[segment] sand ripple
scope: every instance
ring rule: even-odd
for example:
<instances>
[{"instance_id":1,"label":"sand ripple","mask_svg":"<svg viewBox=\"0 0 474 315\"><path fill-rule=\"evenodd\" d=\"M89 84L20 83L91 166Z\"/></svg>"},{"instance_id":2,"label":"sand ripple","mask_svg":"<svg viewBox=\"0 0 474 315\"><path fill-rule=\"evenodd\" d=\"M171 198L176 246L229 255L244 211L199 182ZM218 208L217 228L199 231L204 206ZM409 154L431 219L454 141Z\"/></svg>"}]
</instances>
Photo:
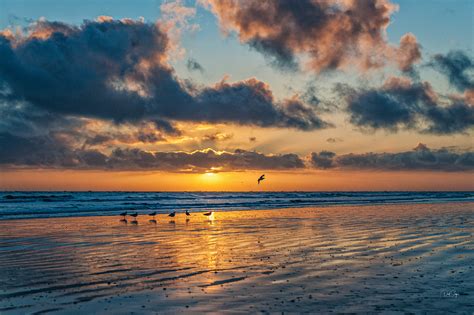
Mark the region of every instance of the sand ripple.
<instances>
[{"instance_id":1,"label":"sand ripple","mask_svg":"<svg viewBox=\"0 0 474 315\"><path fill-rule=\"evenodd\" d=\"M216 214L215 220L209 221L200 214L193 214L188 222L182 214L172 221L166 216L156 216L157 224L150 222L146 216L138 217L138 224L120 222L118 217L45 219L0 221L0 313L100 313L127 314L131 312L143 313L210 312L214 311L245 312L381 312L474 313L474 307L474 224L474 203L468 203L406 205L316 208L228 212Z\"/></svg>"}]
</instances>

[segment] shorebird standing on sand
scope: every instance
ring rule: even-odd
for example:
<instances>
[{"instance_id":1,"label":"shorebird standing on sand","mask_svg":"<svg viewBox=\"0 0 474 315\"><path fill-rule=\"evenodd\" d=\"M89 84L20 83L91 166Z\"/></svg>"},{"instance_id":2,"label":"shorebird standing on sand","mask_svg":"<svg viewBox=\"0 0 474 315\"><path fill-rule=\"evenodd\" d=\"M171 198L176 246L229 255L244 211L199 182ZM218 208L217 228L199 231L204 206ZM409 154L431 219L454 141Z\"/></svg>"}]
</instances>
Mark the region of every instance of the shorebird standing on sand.
<instances>
[{"instance_id":1,"label":"shorebird standing on sand","mask_svg":"<svg viewBox=\"0 0 474 315\"><path fill-rule=\"evenodd\" d=\"M152 217L152 219L148 221L152 223L157 223L155 219L156 211L153 212L148 215Z\"/></svg>"},{"instance_id":2,"label":"shorebird standing on sand","mask_svg":"<svg viewBox=\"0 0 474 315\"><path fill-rule=\"evenodd\" d=\"M260 176L257 181L258 183L259 185L261 181L265 180L265 175L264 174Z\"/></svg>"},{"instance_id":3,"label":"shorebird standing on sand","mask_svg":"<svg viewBox=\"0 0 474 315\"><path fill-rule=\"evenodd\" d=\"M167 216L174 218L176 214L176 211L174 211L172 212Z\"/></svg>"},{"instance_id":4,"label":"shorebird standing on sand","mask_svg":"<svg viewBox=\"0 0 474 315\"><path fill-rule=\"evenodd\" d=\"M133 224L137 225L138 223L137 219L138 215L138 213L136 212L129 215L134 218L130 223Z\"/></svg>"},{"instance_id":5,"label":"shorebird standing on sand","mask_svg":"<svg viewBox=\"0 0 474 315\"><path fill-rule=\"evenodd\" d=\"M215 221L214 220L214 212L212 211L210 211L203 214L203 215L208 217L208 221L211 222Z\"/></svg>"},{"instance_id":6,"label":"shorebird standing on sand","mask_svg":"<svg viewBox=\"0 0 474 315\"><path fill-rule=\"evenodd\" d=\"M187 209L185 212L186 216L190 216L191 215Z\"/></svg>"},{"instance_id":7,"label":"shorebird standing on sand","mask_svg":"<svg viewBox=\"0 0 474 315\"><path fill-rule=\"evenodd\" d=\"M127 216L127 212L122 212L124 213L120 213L120 216L124 217L120 220L120 222L127 223L126 216Z\"/></svg>"}]
</instances>

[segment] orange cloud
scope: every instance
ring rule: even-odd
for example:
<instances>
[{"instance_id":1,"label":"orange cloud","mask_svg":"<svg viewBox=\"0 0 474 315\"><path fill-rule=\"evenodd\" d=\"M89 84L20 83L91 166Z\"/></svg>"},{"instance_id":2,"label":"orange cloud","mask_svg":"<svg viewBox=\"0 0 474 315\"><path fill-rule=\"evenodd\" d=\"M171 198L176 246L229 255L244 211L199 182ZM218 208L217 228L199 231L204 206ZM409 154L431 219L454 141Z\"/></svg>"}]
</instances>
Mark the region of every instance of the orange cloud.
<instances>
[{"instance_id":1,"label":"orange cloud","mask_svg":"<svg viewBox=\"0 0 474 315\"><path fill-rule=\"evenodd\" d=\"M236 31L240 40L273 59L273 63L283 67L298 67L298 56L306 56L310 59L307 66L310 70L318 72L334 69L344 69L355 66L364 71L384 66L388 61L397 64L402 71L409 71L415 62L419 61L421 54L415 36L407 34L402 37L399 48L387 43L385 31L390 22L390 16L398 8L388 0L372 0L362 1L350 0L334 2L323 0L281 1L260 0L250 1L226 0L207 0L206 4L216 15L224 32Z\"/></svg>"}]
</instances>

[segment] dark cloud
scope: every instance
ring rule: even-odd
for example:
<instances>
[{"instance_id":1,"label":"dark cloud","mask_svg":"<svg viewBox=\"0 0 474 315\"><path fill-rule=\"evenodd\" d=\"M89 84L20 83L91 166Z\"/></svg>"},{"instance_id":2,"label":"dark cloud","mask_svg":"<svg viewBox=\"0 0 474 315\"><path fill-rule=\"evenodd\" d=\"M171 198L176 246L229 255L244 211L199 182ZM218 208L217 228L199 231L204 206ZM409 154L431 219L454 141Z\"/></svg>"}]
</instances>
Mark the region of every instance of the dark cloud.
<instances>
[{"instance_id":1,"label":"dark cloud","mask_svg":"<svg viewBox=\"0 0 474 315\"><path fill-rule=\"evenodd\" d=\"M220 141L224 141L229 140L233 138L233 134L217 132L216 132L212 134L207 134L202 137L202 141L215 142Z\"/></svg>"},{"instance_id":2,"label":"dark cloud","mask_svg":"<svg viewBox=\"0 0 474 315\"><path fill-rule=\"evenodd\" d=\"M202 121L215 122L223 122L230 121L244 125L250 124L262 127L288 127L303 130L310 130L326 128L332 125L325 122L318 117L312 108L307 106L297 99L290 99L280 103L276 104L272 93L268 85L261 81L254 79L249 80L233 83L222 82L213 87L204 88L196 97L196 101L199 105L199 110L197 113L193 107L188 108L193 111L193 116ZM183 113L183 121L189 115Z\"/></svg>"},{"instance_id":3,"label":"dark cloud","mask_svg":"<svg viewBox=\"0 0 474 315\"><path fill-rule=\"evenodd\" d=\"M206 0L207 4L218 18L221 26L226 31L234 31L238 34L240 41L249 45L271 59L273 64L283 69L297 69L299 65L299 56L303 55L309 58L308 67L317 72L355 66L363 70L381 67L389 60L398 66L403 71L410 71L413 64L419 61L421 57L420 48L413 34L406 34L401 38L399 47L391 46L386 40L385 31L390 22L390 16L398 8L387 0L344 1L310 0L278 0L251 0L247 1L231 0Z\"/></svg>"},{"instance_id":4,"label":"dark cloud","mask_svg":"<svg viewBox=\"0 0 474 315\"><path fill-rule=\"evenodd\" d=\"M336 88L337 92L344 97L347 106L346 110L350 115L350 122L358 127L395 131L401 128L410 129L416 129L422 132L437 134L450 134L466 132L474 126L474 108L467 97L449 97L445 99L435 93L428 82L414 83L404 78L390 78L381 88L361 89L356 89L341 85Z\"/></svg>"},{"instance_id":5,"label":"dark cloud","mask_svg":"<svg viewBox=\"0 0 474 315\"><path fill-rule=\"evenodd\" d=\"M296 99L280 102L275 100L268 85L255 79L230 84L222 82L212 87L203 88L195 87L178 79L173 70L167 63L167 55L170 44L167 36L160 28L159 24L149 24L142 21L102 18L97 21L85 21L80 27L57 22L38 21L23 35L0 33L0 74L1 98L7 103L22 102L36 109L65 116L96 118L113 121L117 123L148 121L155 122L157 128L172 134L180 134L170 121L189 121L226 122L264 127L276 127L312 130L328 126L308 107Z\"/></svg>"},{"instance_id":6,"label":"dark cloud","mask_svg":"<svg viewBox=\"0 0 474 315\"><path fill-rule=\"evenodd\" d=\"M73 167L77 162L75 154L71 150L68 144L63 142L60 138L56 138L50 135L26 138L13 135L9 133L0 133L0 146L2 153L0 156L0 164L4 165L8 165L34 167L42 167L42 166L58 168L68 168Z\"/></svg>"},{"instance_id":7,"label":"dark cloud","mask_svg":"<svg viewBox=\"0 0 474 315\"><path fill-rule=\"evenodd\" d=\"M452 149L444 148L436 150L431 150L425 144L420 144L411 151L395 153L373 153L337 155L331 152L323 151L319 153L312 153L311 160L314 167L324 169L332 168L343 169L366 170L399 171L425 170L434 171L474 171L474 152L458 152Z\"/></svg>"},{"instance_id":8,"label":"dark cloud","mask_svg":"<svg viewBox=\"0 0 474 315\"><path fill-rule=\"evenodd\" d=\"M324 169L331 168L333 165L333 159L336 154L332 152L328 151L322 151L318 153L313 152L311 155L311 160L314 166L318 168Z\"/></svg>"},{"instance_id":9,"label":"dark cloud","mask_svg":"<svg viewBox=\"0 0 474 315\"><path fill-rule=\"evenodd\" d=\"M188 71L192 72L193 71L197 71L201 73L205 72L204 71L204 69L200 63L196 60L192 58L189 58L186 63L186 68L187 66Z\"/></svg>"},{"instance_id":10,"label":"dark cloud","mask_svg":"<svg viewBox=\"0 0 474 315\"><path fill-rule=\"evenodd\" d=\"M6 133L0 133L0 147L2 151L0 158L0 168L26 168L115 170L120 171L131 170L178 172L218 172L256 170L300 170L308 168L303 158L295 154L286 154L270 155L238 149L232 152L219 152L209 149L190 152L171 152L147 151L136 148L125 148L115 147L108 153L90 147L74 148L65 138L55 134L33 137L21 137ZM313 167L319 169L337 169L403 171L419 170L434 171L474 171L474 153L470 151L458 151L453 148L430 149L426 145L420 144L411 151L395 153L370 153L337 155L329 150L311 154L310 161Z\"/></svg>"},{"instance_id":11,"label":"dark cloud","mask_svg":"<svg viewBox=\"0 0 474 315\"><path fill-rule=\"evenodd\" d=\"M435 55L429 65L443 74L447 77L451 85L452 85L461 91L468 89L474 89L474 59L462 51L451 51L445 55L439 54Z\"/></svg>"},{"instance_id":12,"label":"dark cloud","mask_svg":"<svg viewBox=\"0 0 474 315\"><path fill-rule=\"evenodd\" d=\"M173 172L237 171L250 170L283 170L300 169L305 167L304 161L297 154L270 155L237 149L233 152L217 152L211 149L191 152L158 152L146 151L136 148L115 148L109 155L94 149L74 149L60 140L49 136L25 138L16 136L4 132L0 136L0 147L2 151L0 158L0 165L4 167L64 168L71 169L131 170L146 170L150 171L157 170Z\"/></svg>"},{"instance_id":13,"label":"dark cloud","mask_svg":"<svg viewBox=\"0 0 474 315\"><path fill-rule=\"evenodd\" d=\"M138 149L117 149L110 155L109 162L113 168L126 169L134 169L138 168L155 169L192 172L246 170L280 170L299 169L305 167L303 160L295 154L275 155L265 155L260 153L236 149L234 152L225 152L219 153L212 150L197 151L189 153L183 152L145 152Z\"/></svg>"},{"instance_id":14,"label":"dark cloud","mask_svg":"<svg viewBox=\"0 0 474 315\"><path fill-rule=\"evenodd\" d=\"M75 135L77 140L81 140L84 138L83 142L84 146L106 146L121 144L151 143L162 142L166 141L166 138L160 133L155 130L146 128L138 128L137 130L131 131L121 131L107 132L103 131L95 135L92 131L88 131L80 135Z\"/></svg>"}]
</instances>

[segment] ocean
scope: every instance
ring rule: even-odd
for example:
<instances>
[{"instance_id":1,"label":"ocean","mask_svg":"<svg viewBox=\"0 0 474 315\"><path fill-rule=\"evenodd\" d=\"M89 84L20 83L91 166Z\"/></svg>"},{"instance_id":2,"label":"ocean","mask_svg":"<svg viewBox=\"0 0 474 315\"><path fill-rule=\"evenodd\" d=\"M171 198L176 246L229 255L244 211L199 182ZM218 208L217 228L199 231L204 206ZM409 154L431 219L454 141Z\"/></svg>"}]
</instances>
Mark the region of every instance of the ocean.
<instances>
[{"instance_id":1,"label":"ocean","mask_svg":"<svg viewBox=\"0 0 474 315\"><path fill-rule=\"evenodd\" d=\"M124 211L143 213L154 211L158 213L166 213L172 211L205 211L212 210L219 211L273 209L295 207L320 207L324 206L394 204L422 203L463 202L474 202L474 192L16 192L6 191L0 193L0 220L15 219L60 217L116 215Z\"/></svg>"}]
</instances>

